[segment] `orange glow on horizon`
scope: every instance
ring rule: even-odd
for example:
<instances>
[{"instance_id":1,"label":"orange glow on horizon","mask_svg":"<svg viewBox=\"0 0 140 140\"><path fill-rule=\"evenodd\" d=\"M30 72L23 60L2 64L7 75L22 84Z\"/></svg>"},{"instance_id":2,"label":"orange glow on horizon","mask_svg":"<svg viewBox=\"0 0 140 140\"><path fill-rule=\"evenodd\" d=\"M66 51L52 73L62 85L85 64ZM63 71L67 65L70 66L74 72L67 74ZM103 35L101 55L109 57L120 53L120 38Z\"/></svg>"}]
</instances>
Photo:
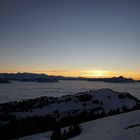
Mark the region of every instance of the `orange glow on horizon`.
<instances>
[{"instance_id":1,"label":"orange glow on horizon","mask_svg":"<svg viewBox=\"0 0 140 140\"><path fill-rule=\"evenodd\" d=\"M140 74L137 72L122 71L114 71L100 70L94 70L92 71L87 71L87 73L86 77L90 77L101 78L107 78L114 77L123 76L127 78L132 78L136 80L139 80L140 78Z\"/></svg>"},{"instance_id":2,"label":"orange glow on horizon","mask_svg":"<svg viewBox=\"0 0 140 140\"><path fill-rule=\"evenodd\" d=\"M123 76L127 78L132 78L136 80L140 80L140 74L138 72L120 71L116 71L100 70L5 70L7 71L0 70L0 73L13 73L22 72L20 73L24 72L35 73L44 74L58 76L76 77L80 77L95 78L108 78L116 76L116 77L121 76Z\"/></svg>"},{"instance_id":3,"label":"orange glow on horizon","mask_svg":"<svg viewBox=\"0 0 140 140\"><path fill-rule=\"evenodd\" d=\"M109 76L109 72L104 70L94 70L92 71L90 70L85 73L87 73L86 76L89 77L100 77L98 78L103 77L108 77Z\"/></svg>"}]
</instances>

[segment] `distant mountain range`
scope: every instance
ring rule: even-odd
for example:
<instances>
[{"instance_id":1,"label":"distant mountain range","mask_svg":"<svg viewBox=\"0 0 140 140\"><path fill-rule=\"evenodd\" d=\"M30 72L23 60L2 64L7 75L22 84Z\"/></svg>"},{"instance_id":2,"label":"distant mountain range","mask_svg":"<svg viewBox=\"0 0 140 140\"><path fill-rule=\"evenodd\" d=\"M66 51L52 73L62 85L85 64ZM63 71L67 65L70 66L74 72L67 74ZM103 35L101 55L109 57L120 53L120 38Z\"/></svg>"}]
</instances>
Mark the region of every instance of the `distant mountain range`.
<instances>
[{"instance_id":1,"label":"distant mountain range","mask_svg":"<svg viewBox=\"0 0 140 140\"><path fill-rule=\"evenodd\" d=\"M72 77L56 76L50 75L52 76L50 76L46 74L42 74L30 73L0 73L0 83L10 83L10 81L14 81L15 80L23 82L28 82L32 81L33 83L33 81L41 83L48 82L58 82L60 80L78 80L95 81L111 82L114 83L127 83L136 82L140 82L140 80L137 80L137 81L131 78L126 78L122 76L118 77L106 78L92 78L76 77Z\"/></svg>"},{"instance_id":2,"label":"distant mountain range","mask_svg":"<svg viewBox=\"0 0 140 140\"><path fill-rule=\"evenodd\" d=\"M91 78L87 80L90 81L102 81L106 82L119 83L127 83L136 82L134 79L130 78L126 78L122 76L118 77L106 78Z\"/></svg>"},{"instance_id":3,"label":"distant mountain range","mask_svg":"<svg viewBox=\"0 0 140 140\"><path fill-rule=\"evenodd\" d=\"M13 81L17 80L15 81L28 82L33 82L33 81L41 83L48 82L58 82L58 79L54 78L56 77L49 76L45 74L41 74L29 73L1 73L0 76L0 83L10 83L8 82Z\"/></svg>"}]
</instances>

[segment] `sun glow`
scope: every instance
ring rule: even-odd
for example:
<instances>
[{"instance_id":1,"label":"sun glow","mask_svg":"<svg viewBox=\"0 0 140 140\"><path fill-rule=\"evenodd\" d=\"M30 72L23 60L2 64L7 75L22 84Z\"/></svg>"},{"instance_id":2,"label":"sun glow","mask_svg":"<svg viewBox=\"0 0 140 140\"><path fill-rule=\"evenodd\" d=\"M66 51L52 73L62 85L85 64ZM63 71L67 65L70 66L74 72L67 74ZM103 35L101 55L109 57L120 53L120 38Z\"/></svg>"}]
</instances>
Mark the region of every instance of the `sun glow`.
<instances>
[{"instance_id":1,"label":"sun glow","mask_svg":"<svg viewBox=\"0 0 140 140\"><path fill-rule=\"evenodd\" d=\"M92 76L99 77L103 77L107 76L108 72L109 71L98 70L93 72L95 74Z\"/></svg>"},{"instance_id":2,"label":"sun glow","mask_svg":"<svg viewBox=\"0 0 140 140\"><path fill-rule=\"evenodd\" d=\"M133 78L139 80L140 79L140 75L139 72L135 72L123 71L115 71L101 70L87 70L86 72L85 70L85 75L83 76L87 77L100 78L108 78L116 76L116 77L121 76L123 76L129 78Z\"/></svg>"},{"instance_id":3,"label":"sun glow","mask_svg":"<svg viewBox=\"0 0 140 140\"><path fill-rule=\"evenodd\" d=\"M108 78L116 76L116 77L121 76L127 77L128 78L132 78L138 80L140 79L140 75L139 71L128 71L116 70L118 71L110 70L103 70L99 69L91 70L86 69L80 70L76 69L75 70L73 69L72 69L68 70L70 69L60 70L62 69L56 70L35 70L29 69L23 70L19 69L21 70L6 70L4 71L0 70L0 73L4 73L6 71L9 73L23 72L40 73L46 74L49 75L54 75L59 76L57 75L72 77L80 77L97 78Z\"/></svg>"},{"instance_id":4,"label":"sun glow","mask_svg":"<svg viewBox=\"0 0 140 140\"><path fill-rule=\"evenodd\" d=\"M86 74L87 77L106 77L110 75L109 72L110 71L100 70L90 70L92 71L87 71Z\"/></svg>"}]
</instances>

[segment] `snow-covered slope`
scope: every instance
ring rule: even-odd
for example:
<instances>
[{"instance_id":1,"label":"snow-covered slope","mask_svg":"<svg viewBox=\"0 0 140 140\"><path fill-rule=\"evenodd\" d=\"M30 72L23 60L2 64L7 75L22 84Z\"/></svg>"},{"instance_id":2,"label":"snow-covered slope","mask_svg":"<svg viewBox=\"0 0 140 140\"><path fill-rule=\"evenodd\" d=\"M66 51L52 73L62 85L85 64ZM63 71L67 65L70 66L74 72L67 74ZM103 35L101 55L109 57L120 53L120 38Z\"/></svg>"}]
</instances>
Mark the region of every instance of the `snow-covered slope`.
<instances>
[{"instance_id":1,"label":"snow-covered slope","mask_svg":"<svg viewBox=\"0 0 140 140\"><path fill-rule=\"evenodd\" d=\"M136 110L131 112L117 115L113 116L107 117L100 119L88 122L81 124L82 128L82 132L81 134L70 139L71 140L105 140L103 139L110 140L139 140L140 138L140 110ZM50 135L51 137L52 132L45 132L47 133L42 133L25 137L19 139L22 140L50 140Z\"/></svg>"},{"instance_id":2,"label":"snow-covered slope","mask_svg":"<svg viewBox=\"0 0 140 140\"><path fill-rule=\"evenodd\" d=\"M92 90L85 92L79 93L72 95L68 95L57 98L49 99L44 98L46 99L40 101L36 103L36 106L33 106L30 110L26 111L25 110L13 112L12 114L16 116L18 119L23 118L28 116L32 117L35 116L39 116L50 115L57 116L59 113L59 117L64 116L70 114L73 116L78 114L85 110L88 112L93 111L96 113L100 113L104 111L106 113L107 113L111 110L115 110L119 109L120 112L124 111L123 110L124 105L126 107L124 108L131 109L138 105L138 101L129 94L128 93L124 93L116 92L112 90L108 89L99 89L97 90ZM42 103L46 102L48 103L40 107L38 104Z\"/></svg>"}]
</instances>

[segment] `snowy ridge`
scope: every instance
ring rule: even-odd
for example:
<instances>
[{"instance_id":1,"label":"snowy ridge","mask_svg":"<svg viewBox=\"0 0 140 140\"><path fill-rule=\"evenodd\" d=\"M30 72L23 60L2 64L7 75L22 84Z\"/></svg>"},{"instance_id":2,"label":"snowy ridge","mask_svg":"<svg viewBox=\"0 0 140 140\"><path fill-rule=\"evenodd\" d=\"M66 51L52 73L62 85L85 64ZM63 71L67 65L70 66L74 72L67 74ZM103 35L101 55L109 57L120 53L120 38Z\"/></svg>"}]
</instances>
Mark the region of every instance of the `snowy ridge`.
<instances>
[{"instance_id":1,"label":"snowy ridge","mask_svg":"<svg viewBox=\"0 0 140 140\"><path fill-rule=\"evenodd\" d=\"M29 111L18 111L11 113L14 115L19 119L22 118L27 117L42 116L49 115L58 117L64 116L70 114L73 116L74 116L86 110L88 112L92 111L92 110L96 112L94 113L100 113L104 111L106 113L107 113L112 110L119 110L119 112L123 112L125 107L125 109L132 109L138 106L139 105L139 101L129 94L127 93L122 93L114 91L110 89L99 89L97 90L92 90L75 94L73 95L66 95L58 98L46 99L39 101L36 104L36 108L35 106ZM41 104L41 102L47 102L45 101L49 102L45 105L41 106L37 106L37 104Z\"/></svg>"},{"instance_id":2,"label":"snowy ridge","mask_svg":"<svg viewBox=\"0 0 140 140\"><path fill-rule=\"evenodd\" d=\"M82 126L82 133L79 135L70 139L71 140L104 140L105 138L108 140L139 140L140 138L140 125L137 124L140 124L140 110L136 110L138 111L134 111L127 113L121 114L113 116L107 117L92 121L81 124ZM19 139L20 140L50 140L50 137L52 133L51 131L47 132L34 135L27 136ZM137 125L138 126L127 129L126 128L133 125Z\"/></svg>"},{"instance_id":3,"label":"snowy ridge","mask_svg":"<svg viewBox=\"0 0 140 140\"><path fill-rule=\"evenodd\" d=\"M80 123L97 119L108 116L126 112L138 109L140 109L140 101L135 98L128 93L124 93L118 92L108 89L100 89L96 90L90 90L85 92L81 92L76 94L67 95L59 97L41 97L34 99L23 100L19 102L12 102L0 104L0 118L1 123L0 128L0 137L8 139L16 138L17 136L20 137L46 131L54 130L58 125L60 129L61 128L71 125L75 123ZM136 124L132 124L133 127L138 125ZM4 134L7 133L7 135Z\"/></svg>"}]
</instances>

